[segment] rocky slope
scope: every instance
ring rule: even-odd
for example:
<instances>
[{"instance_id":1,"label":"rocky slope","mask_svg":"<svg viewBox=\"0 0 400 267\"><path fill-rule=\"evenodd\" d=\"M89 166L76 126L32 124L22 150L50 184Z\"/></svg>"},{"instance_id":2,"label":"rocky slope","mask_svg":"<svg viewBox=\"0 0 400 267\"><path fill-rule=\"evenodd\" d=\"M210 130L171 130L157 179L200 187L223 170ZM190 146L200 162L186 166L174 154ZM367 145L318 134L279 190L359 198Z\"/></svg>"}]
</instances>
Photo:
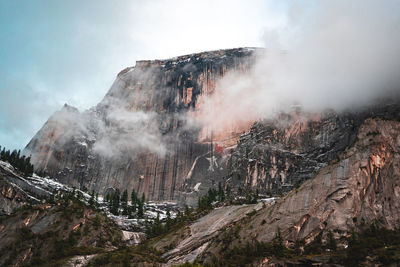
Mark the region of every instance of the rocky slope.
<instances>
[{"instance_id":1,"label":"rocky slope","mask_svg":"<svg viewBox=\"0 0 400 267\"><path fill-rule=\"evenodd\" d=\"M261 209L262 205L261 203L254 205L246 205L222 207L215 209L211 212L183 230L180 236L176 233L172 233L162 239L152 243L152 246L163 253L163 258L168 260L167 265L176 265L183 264L186 262L192 262L205 251L207 247L223 228L242 219L249 213Z\"/></svg>"},{"instance_id":2,"label":"rocky slope","mask_svg":"<svg viewBox=\"0 0 400 267\"><path fill-rule=\"evenodd\" d=\"M170 212L172 218L176 217L177 206L170 203L146 203L144 215L141 219L124 216L116 216L110 213L103 201L98 202L93 199L91 204L91 197L86 193L59 183L51 179L40 177L35 174L30 177L25 176L19 171L6 162L0 161L0 266L84 266L76 263L87 264L90 260L111 251L117 251L121 248L136 245L146 239L144 232L145 225L149 223L159 216L160 220L165 221L166 211ZM133 261L138 262L154 262L153 258L147 254L138 256L133 252Z\"/></svg>"},{"instance_id":3,"label":"rocky slope","mask_svg":"<svg viewBox=\"0 0 400 267\"><path fill-rule=\"evenodd\" d=\"M225 134L214 137L211 129L202 129L189 125L185 114L190 111L195 111L202 97L212 94L218 81L229 71L247 72L253 64L255 49L241 48L240 49L222 50L189 55L166 60L138 61L135 66L121 71L111 88L102 101L95 107L82 113L67 105L51 117L25 148L25 154L32 154L32 161L38 171L44 171L64 183L82 188L86 187L102 194L110 187L130 190L134 189L140 194L144 193L149 200L177 200L182 199L193 204L197 197L196 191L204 192L210 187L216 184L226 173L225 168L217 167L221 158L215 151L216 142L222 147L236 143L240 135L249 129L249 125L234 127Z\"/></svg>"},{"instance_id":4,"label":"rocky slope","mask_svg":"<svg viewBox=\"0 0 400 267\"><path fill-rule=\"evenodd\" d=\"M71 197L72 189L55 182L45 182L49 179L36 176L32 177L24 177L8 163L0 161L0 184L1 188L0 197L0 266L62 266L67 260L75 255L91 255L115 248L116 245L123 244L123 239L121 231L113 221L108 218L105 214L91 208L81 200ZM57 194L57 201L53 198Z\"/></svg>"}]
</instances>

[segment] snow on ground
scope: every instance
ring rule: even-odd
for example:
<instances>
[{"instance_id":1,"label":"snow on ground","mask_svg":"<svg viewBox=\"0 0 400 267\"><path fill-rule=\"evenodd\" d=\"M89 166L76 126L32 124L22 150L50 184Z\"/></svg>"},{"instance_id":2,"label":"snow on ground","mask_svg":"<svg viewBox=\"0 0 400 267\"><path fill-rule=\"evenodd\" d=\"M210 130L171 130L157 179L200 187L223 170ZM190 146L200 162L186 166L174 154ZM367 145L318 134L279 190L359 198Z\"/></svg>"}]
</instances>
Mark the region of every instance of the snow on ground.
<instances>
[{"instance_id":1,"label":"snow on ground","mask_svg":"<svg viewBox=\"0 0 400 267\"><path fill-rule=\"evenodd\" d=\"M10 163L2 161L0 161L0 166L4 168L6 170L10 172L14 173L14 168Z\"/></svg>"},{"instance_id":2,"label":"snow on ground","mask_svg":"<svg viewBox=\"0 0 400 267\"><path fill-rule=\"evenodd\" d=\"M72 188L48 177L42 177L34 173L31 177L22 177L8 162L0 161L0 168L10 175L5 175L5 178L14 186L25 192L31 199L39 202L48 196L67 193L74 191L82 196L82 201L88 204L91 197L89 194L81 190ZM159 217L160 220L165 222L167 217L167 211L170 211L170 218L175 218L180 209L176 202L147 202L144 206L144 215L141 219L120 215L117 216L110 213L108 209L107 204L104 200L103 196L100 195L97 200L97 206L123 230L131 231L144 230L147 223L152 221ZM122 209L119 210L122 214Z\"/></svg>"},{"instance_id":3,"label":"snow on ground","mask_svg":"<svg viewBox=\"0 0 400 267\"><path fill-rule=\"evenodd\" d=\"M272 203L271 204L275 202L280 198L276 197L272 197L268 198L263 198L258 200L267 204L268 204Z\"/></svg>"}]
</instances>

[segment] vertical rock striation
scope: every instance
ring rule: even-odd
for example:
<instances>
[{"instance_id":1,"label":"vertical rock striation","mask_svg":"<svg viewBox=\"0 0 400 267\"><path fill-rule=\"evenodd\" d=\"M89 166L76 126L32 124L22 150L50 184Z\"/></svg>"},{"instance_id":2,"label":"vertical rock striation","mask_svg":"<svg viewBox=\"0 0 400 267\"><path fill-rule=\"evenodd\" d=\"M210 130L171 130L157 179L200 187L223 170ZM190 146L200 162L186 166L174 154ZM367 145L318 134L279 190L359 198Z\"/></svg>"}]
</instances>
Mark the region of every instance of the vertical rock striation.
<instances>
[{"instance_id":1,"label":"vertical rock striation","mask_svg":"<svg viewBox=\"0 0 400 267\"><path fill-rule=\"evenodd\" d=\"M400 222L400 206L399 202L400 194L400 175L399 160L400 138L399 140L400 125L398 121L383 120L378 118L368 118L359 128L357 138L353 146L343 152L333 161L326 166L312 179L307 181L298 189L291 192L272 206L260 211L253 219L248 227L242 231L243 237L256 236L258 240L269 241L273 239L277 228L281 229L284 237L293 244L297 240L304 240L308 243L314 239L319 233L323 232L325 238L327 231L334 231L337 236L348 234L353 229L362 229L374 222L388 229L396 229Z\"/></svg>"},{"instance_id":2,"label":"vertical rock striation","mask_svg":"<svg viewBox=\"0 0 400 267\"><path fill-rule=\"evenodd\" d=\"M330 162L337 159L338 155L353 145L356 140L359 127L368 117L377 117L385 119L400 119L400 107L395 100L383 100L377 104L367 106L357 111L350 111L338 113L331 111L318 114L311 114L303 112L297 107L290 113L282 113L273 119L260 121L254 124L249 132L241 136L237 146L230 159L228 181L239 192L244 190L275 195L289 192L293 187L297 187L304 181L312 178L325 166Z\"/></svg>"}]
</instances>

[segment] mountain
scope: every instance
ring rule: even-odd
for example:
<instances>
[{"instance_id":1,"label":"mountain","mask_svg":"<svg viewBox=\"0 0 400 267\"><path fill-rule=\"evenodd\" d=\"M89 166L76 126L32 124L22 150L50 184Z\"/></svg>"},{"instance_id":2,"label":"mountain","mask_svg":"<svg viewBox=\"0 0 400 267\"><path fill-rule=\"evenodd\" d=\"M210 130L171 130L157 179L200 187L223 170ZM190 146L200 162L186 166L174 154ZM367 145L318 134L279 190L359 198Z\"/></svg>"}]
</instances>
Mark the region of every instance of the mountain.
<instances>
[{"instance_id":1,"label":"mountain","mask_svg":"<svg viewBox=\"0 0 400 267\"><path fill-rule=\"evenodd\" d=\"M213 130L206 127L193 126L190 120L190 114L195 114L201 108L202 98L213 93L219 80L229 71L245 72L249 71L254 61L254 55L260 49L246 48L221 50L188 55L166 60L138 61L135 67L126 68L118 74L116 80L102 101L96 106L81 113L73 107L66 105L59 111L53 114L25 148L25 154L32 154L32 161L37 171L46 173L63 183L105 194L109 188L134 190L140 194L144 193L149 200L177 200L194 205L198 197L198 190L202 195L211 187L216 186L227 171L224 165L223 149L235 145L241 134L247 131L251 125L232 125L229 130L217 136L213 136Z\"/></svg>"},{"instance_id":2,"label":"mountain","mask_svg":"<svg viewBox=\"0 0 400 267\"><path fill-rule=\"evenodd\" d=\"M264 51L250 47L193 54L166 60L138 61L135 67L127 68L120 72L110 90L98 105L82 113L67 104L52 116L26 146L24 154L30 154L37 171L45 173L63 183L104 195L114 188L132 190L145 195L148 200L171 200L195 206L199 196L203 195L211 188L216 188L220 182L224 188L243 196L256 193L271 196L277 196L288 192L306 180L311 179L325 166L354 143L360 126L368 118L374 116L391 119L396 118L399 108L395 100L380 100L358 109L337 112L330 110L312 114L302 111L300 106L293 106L290 112L278 113L275 117L231 125L221 130L209 125L196 124L195 118L206 109L213 108L204 104L204 100L214 93L216 86L227 73L244 73L250 71L258 54Z\"/></svg>"},{"instance_id":3,"label":"mountain","mask_svg":"<svg viewBox=\"0 0 400 267\"><path fill-rule=\"evenodd\" d=\"M297 106L267 118L257 118L249 122L219 126L199 123L196 119L209 108L206 99L214 94L218 85L228 73L245 73L251 71L260 49L240 48L193 54L166 60L138 61L135 66L121 71L110 90L99 104L83 113L67 105L51 116L26 147L24 153L31 154L37 172L53 178L23 177L15 173L8 164L0 161L0 208L7 221L0 225L4 229L24 220L22 214L27 203L42 204L58 190L69 193L75 186L85 199L68 202L62 198L57 200L67 207L77 201L89 212L115 221L103 229L115 243L114 247L91 246L91 250L85 254L94 256L89 264L110 266L141 263L162 266L201 264L208 266L280 266L329 265L349 266L400 263L400 167L400 104L398 96L377 98L361 107L339 111L329 110L311 113ZM101 210L87 207L89 196L82 191L94 192L104 196L116 193L118 189L145 195L146 200L155 201L172 200L172 203L157 204L150 202L144 206L145 216L139 216L138 211L120 216L111 214L109 205L100 200ZM136 238L137 231L147 233L147 241L136 247L129 246L142 241L146 238ZM11 246L10 239L17 240L16 229L13 233L3 247ZM186 204L197 209L176 207L175 202ZM30 228L43 224L32 217ZM90 236L90 243L97 244L96 236ZM46 224L51 229L59 230L58 225ZM62 205L57 203L51 209L61 213L56 207ZM8 231L0 231L7 239Z\"/></svg>"}]
</instances>

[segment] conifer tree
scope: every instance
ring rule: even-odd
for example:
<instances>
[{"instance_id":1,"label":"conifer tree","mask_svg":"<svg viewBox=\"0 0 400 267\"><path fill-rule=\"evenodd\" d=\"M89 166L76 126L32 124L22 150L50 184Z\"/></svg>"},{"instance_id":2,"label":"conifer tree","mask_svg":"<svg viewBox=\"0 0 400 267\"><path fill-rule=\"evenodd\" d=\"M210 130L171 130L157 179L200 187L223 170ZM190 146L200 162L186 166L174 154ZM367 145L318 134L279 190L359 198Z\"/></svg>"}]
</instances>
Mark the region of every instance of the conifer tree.
<instances>
[{"instance_id":1,"label":"conifer tree","mask_svg":"<svg viewBox=\"0 0 400 267\"><path fill-rule=\"evenodd\" d=\"M138 200L138 210L137 214L139 218L142 218L144 215L144 203L142 201Z\"/></svg>"},{"instance_id":2,"label":"conifer tree","mask_svg":"<svg viewBox=\"0 0 400 267\"><path fill-rule=\"evenodd\" d=\"M128 215L128 194L126 189L125 189L122 194L121 199L121 206L123 210L122 214L124 215Z\"/></svg>"},{"instance_id":3,"label":"conifer tree","mask_svg":"<svg viewBox=\"0 0 400 267\"><path fill-rule=\"evenodd\" d=\"M14 150L11 152L3 147L1 151L1 146L0 148L1 152L0 153L0 160L5 161L9 163L16 169L23 173L23 174L27 176L31 176L33 173L34 168L32 164L30 162L30 157L26 158L23 154L22 156L20 150Z\"/></svg>"},{"instance_id":4,"label":"conifer tree","mask_svg":"<svg viewBox=\"0 0 400 267\"><path fill-rule=\"evenodd\" d=\"M225 199L225 194L223 189L222 186L221 182L219 182L218 185L218 195L219 199L217 199L221 202L223 202Z\"/></svg>"},{"instance_id":5,"label":"conifer tree","mask_svg":"<svg viewBox=\"0 0 400 267\"><path fill-rule=\"evenodd\" d=\"M131 210L134 212L136 212L138 200L137 197L137 195L134 189L133 189L131 193Z\"/></svg>"},{"instance_id":6,"label":"conifer tree","mask_svg":"<svg viewBox=\"0 0 400 267\"><path fill-rule=\"evenodd\" d=\"M171 217L170 212L168 209L166 215L167 216L166 221L166 229L169 230L172 224L172 221Z\"/></svg>"},{"instance_id":7,"label":"conifer tree","mask_svg":"<svg viewBox=\"0 0 400 267\"><path fill-rule=\"evenodd\" d=\"M189 216L190 215L191 211L188 205L185 205L185 216Z\"/></svg>"},{"instance_id":8,"label":"conifer tree","mask_svg":"<svg viewBox=\"0 0 400 267\"><path fill-rule=\"evenodd\" d=\"M327 248L331 249L332 250L336 250L337 246L336 241L332 232L330 230L327 235Z\"/></svg>"},{"instance_id":9,"label":"conifer tree","mask_svg":"<svg viewBox=\"0 0 400 267\"><path fill-rule=\"evenodd\" d=\"M116 190L112 196L111 201L111 205L110 212L114 214L115 215L119 215L120 199L120 193L119 189L116 189Z\"/></svg>"},{"instance_id":10,"label":"conifer tree","mask_svg":"<svg viewBox=\"0 0 400 267\"><path fill-rule=\"evenodd\" d=\"M93 189L90 195L89 204L92 208L94 205L94 192Z\"/></svg>"}]
</instances>

